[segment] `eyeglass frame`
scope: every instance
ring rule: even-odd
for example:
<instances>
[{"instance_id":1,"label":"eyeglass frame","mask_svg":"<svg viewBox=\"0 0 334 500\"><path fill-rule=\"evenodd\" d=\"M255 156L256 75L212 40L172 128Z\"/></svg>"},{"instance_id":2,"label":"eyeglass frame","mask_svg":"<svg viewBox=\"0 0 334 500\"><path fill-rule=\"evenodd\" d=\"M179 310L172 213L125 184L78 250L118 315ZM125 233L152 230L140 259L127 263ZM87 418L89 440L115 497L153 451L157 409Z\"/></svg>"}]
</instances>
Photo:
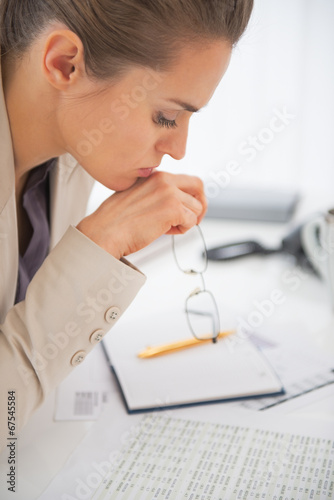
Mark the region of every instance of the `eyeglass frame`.
<instances>
[{"instance_id":1,"label":"eyeglass frame","mask_svg":"<svg viewBox=\"0 0 334 500\"><path fill-rule=\"evenodd\" d=\"M211 291L207 290L204 278L204 273L206 272L208 265L208 259L207 248L203 233L198 223L195 227L196 227L201 238L203 245L204 250L203 255L205 260L204 267L202 271L198 271L191 269L186 270L181 267L176 255L175 242L175 235L172 235L172 249L175 263L181 272L188 275L199 275L201 279L202 283L202 288L196 287L188 296L185 301L185 310L187 318L188 325L193 336L199 341L207 339L197 337L191 324L189 317L188 300L194 296L204 292L210 295L216 311L217 327L217 331L213 333L212 338L212 342L216 343L218 339L220 331L220 320L218 308L217 303L213 294ZM215 325L216 321L213 322Z\"/></svg>"}]
</instances>

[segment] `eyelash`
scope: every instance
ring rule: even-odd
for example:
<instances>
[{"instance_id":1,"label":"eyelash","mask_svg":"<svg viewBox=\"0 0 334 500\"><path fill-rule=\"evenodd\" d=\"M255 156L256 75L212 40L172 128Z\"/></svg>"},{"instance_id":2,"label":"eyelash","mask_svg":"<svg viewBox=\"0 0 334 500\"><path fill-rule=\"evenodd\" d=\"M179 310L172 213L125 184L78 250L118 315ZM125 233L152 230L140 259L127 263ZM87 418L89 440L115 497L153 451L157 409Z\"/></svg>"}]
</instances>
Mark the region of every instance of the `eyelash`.
<instances>
[{"instance_id":1,"label":"eyelash","mask_svg":"<svg viewBox=\"0 0 334 500\"><path fill-rule=\"evenodd\" d=\"M169 120L164 117L160 112L155 120L155 122L156 124L162 127L169 128L167 129L176 128L177 126L177 124L175 120Z\"/></svg>"}]
</instances>

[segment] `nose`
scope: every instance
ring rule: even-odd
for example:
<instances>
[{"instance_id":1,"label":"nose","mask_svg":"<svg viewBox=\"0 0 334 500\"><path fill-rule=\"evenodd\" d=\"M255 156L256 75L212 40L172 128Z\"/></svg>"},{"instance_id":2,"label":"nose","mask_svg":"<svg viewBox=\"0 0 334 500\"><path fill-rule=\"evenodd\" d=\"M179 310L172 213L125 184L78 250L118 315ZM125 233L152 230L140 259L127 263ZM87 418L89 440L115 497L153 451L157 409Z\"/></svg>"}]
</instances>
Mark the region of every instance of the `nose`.
<instances>
[{"instance_id":1,"label":"nose","mask_svg":"<svg viewBox=\"0 0 334 500\"><path fill-rule=\"evenodd\" d=\"M188 124L187 126L183 126L174 130L169 130L165 132L164 136L160 138L156 145L157 151L163 154L167 154L173 158L177 160L181 160L185 156L186 152L187 141L188 135Z\"/></svg>"}]
</instances>

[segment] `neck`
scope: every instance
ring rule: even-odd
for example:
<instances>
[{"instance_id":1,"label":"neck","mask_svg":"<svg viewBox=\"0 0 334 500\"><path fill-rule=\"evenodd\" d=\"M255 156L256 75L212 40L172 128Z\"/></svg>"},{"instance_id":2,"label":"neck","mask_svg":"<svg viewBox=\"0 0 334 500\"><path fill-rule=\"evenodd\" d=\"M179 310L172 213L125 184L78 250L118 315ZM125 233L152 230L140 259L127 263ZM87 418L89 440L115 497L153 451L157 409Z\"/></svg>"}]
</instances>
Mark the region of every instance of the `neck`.
<instances>
[{"instance_id":1,"label":"neck","mask_svg":"<svg viewBox=\"0 0 334 500\"><path fill-rule=\"evenodd\" d=\"M31 169L53 157L61 155L64 151L61 146L61 142L57 127L56 110L53 92L42 79L37 79L38 71L31 59L25 58L18 63L4 61L2 69L3 73L3 80L4 94L11 131L14 155L16 187L18 195L24 186L28 173Z\"/></svg>"}]
</instances>

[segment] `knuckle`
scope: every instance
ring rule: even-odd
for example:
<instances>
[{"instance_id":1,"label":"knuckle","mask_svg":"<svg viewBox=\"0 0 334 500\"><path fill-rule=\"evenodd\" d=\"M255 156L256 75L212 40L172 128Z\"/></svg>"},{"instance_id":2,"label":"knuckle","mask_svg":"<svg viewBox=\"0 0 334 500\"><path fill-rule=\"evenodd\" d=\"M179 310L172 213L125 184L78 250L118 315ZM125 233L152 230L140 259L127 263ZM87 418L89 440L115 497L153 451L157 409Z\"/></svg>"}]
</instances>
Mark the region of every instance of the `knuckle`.
<instances>
[{"instance_id":1,"label":"knuckle","mask_svg":"<svg viewBox=\"0 0 334 500\"><path fill-rule=\"evenodd\" d=\"M170 201L174 200L177 196L176 190L174 186L164 183L160 183L156 188L156 193L158 197L162 200L170 200Z\"/></svg>"},{"instance_id":2,"label":"knuckle","mask_svg":"<svg viewBox=\"0 0 334 500\"><path fill-rule=\"evenodd\" d=\"M149 179L154 190L160 189L162 190L167 187L172 185L168 180L167 174L164 172L158 172L149 178Z\"/></svg>"},{"instance_id":3,"label":"knuckle","mask_svg":"<svg viewBox=\"0 0 334 500\"><path fill-rule=\"evenodd\" d=\"M198 190L203 191L204 191L204 183L202 179L198 177L195 176L194 178L196 185L198 189Z\"/></svg>"},{"instance_id":4,"label":"knuckle","mask_svg":"<svg viewBox=\"0 0 334 500\"><path fill-rule=\"evenodd\" d=\"M194 179L197 184L201 186L203 185L203 182L201 178L197 176L193 176Z\"/></svg>"},{"instance_id":5,"label":"knuckle","mask_svg":"<svg viewBox=\"0 0 334 500\"><path fill-rule=\"evenodd\" d=\"M167 173L169 172L162 171L160 172L159 173L160 177L164 182L168 182L170 180L171 174Z\"/></svg>"},{"instance_id":6,"label":"knuckle","mask_svg":"<svg viewBox=\"0 0 334 500\"><path fill-rule=\"evenodd\" d=\"M169 174L163 171L159 171L161 172L156 172L154 176L150 177L158 183L167 183L168 178Z\"/></svg>"}]
</instances>

